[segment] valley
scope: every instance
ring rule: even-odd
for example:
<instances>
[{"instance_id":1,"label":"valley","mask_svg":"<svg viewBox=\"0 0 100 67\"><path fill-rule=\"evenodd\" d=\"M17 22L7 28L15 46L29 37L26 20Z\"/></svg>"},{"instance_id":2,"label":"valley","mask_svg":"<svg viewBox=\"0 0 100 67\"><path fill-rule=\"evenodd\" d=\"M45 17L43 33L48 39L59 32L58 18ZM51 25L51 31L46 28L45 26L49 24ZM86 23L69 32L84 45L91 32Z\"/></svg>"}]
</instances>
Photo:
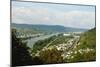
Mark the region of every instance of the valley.
<instances>
[{"instance_id":1,"label":"valley","mask_svg":"<svg viewBox=\"0 0 100 67\"><path fill-rule=\"evenodd\" d=\"M92 38L92 39L96 40L95 39L95 35L94 32L96 31L90 32L92 30L85 30L85 28L83 32L82 29L80 32L79 29L75 29L77 30L76 32L74 28L74 32L73 30L68 31L68 30L64 32L65 28L63 31L56 30L56 31L51 28L50 30L50 27L48 31L44 29L45 30L41 29L43 30L39 29L37 31L37 28L32 28L31 26L31 29L27 27L23 28L18 25L19 26L11 27L14 28L18 31L17 34L17 38L21 39L21 40L24 44L25 42L28 48L29 48L28 50L30 54L31 57L32 55L33 59L36 57L40 58L42 60L45 58L44 63L50 63L54 60L52 60L48 59L51 57L53 59L53 57L50 56L52 55L46 56L44 56L46 52L46 55L50 53L48 51L52 52L52 50L54 55L53 56L55 56L56 55L55 50L58 54L59 52L59 54L63 61L61 61L62 62L67 63L72 62L87 61L91 61L95 60L95 47L93 48L89 48L92 46L96 46L95 45L95 41L92 41L91 40L91 39L89 36L92 35L94 38ZM55 61L56 60L54 63L58 62L56 61L58 60L54 57ZM87 44L83 42L86 42L86 41L84 40L88 40L87 43L89 43ZM85 56L85 55L87 56L88 55L89 57L88 56L88 60ZM91 46L88 45L88 44L92 43L91 44ZM83 48L86 44L87 46L84 48ZM87 35L89 37L88 38L87 38L86 39ZM87 39L90 38L90 39L90 43L89 40ZM89 55L88 54L90 51L90 53L91 54ZM53 28L56 29L56 27ZM92 55L91 57L90 55L93 54ZM51 30L53 31L50 31ZM93 45L92 44L93 42ZM60 60L59 62L60 63Z\"/></svg>"}]
</instances>

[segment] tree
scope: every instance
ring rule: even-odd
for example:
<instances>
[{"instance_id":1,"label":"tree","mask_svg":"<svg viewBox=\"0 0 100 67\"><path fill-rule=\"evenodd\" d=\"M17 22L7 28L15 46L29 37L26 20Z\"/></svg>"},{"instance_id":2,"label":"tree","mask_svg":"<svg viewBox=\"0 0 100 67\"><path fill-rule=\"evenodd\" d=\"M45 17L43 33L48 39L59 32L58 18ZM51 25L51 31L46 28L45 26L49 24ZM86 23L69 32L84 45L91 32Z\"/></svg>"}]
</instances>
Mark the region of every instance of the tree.
<instances>
[{"instance_id":1,"label":"tree","mask_svg":"<svg viewBox=\"0 0 100 67\"><path fill-rule=\"evenodd\" d=\"M32 58L29 53L28 50L28 46L27 48L26 43L22 43L22 42L18 37L17 39L16 33L17 33L16 29L12 29L12 59L11 63L12 61L12 66L21 66L33 64L32 61L33 63Z\"/></svg>"},{"instance_id":2,"label":"tree","mask_svg":"<svg viewBox=\"0 0 100 67\"><path fill-rule=\"evenodd\" d=\"M50 49L43 51L40 52L40 58L44 63L45 64L49 64L62 63L63 59L62 55L61 57L61 52L59 51L55 48L54 49Z\"/></svg>"}]
</instances>

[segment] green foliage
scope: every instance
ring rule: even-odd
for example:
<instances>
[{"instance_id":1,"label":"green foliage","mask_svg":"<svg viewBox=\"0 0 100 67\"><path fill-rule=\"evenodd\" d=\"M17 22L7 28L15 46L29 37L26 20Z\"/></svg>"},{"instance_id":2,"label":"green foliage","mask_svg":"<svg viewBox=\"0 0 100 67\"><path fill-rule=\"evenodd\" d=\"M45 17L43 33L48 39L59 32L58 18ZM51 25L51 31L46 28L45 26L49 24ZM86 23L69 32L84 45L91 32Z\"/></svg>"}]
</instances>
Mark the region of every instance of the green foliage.
<instances>
[{"instance_id":1,"label":"green foliage","mask_svg":"<svg viewBox=\"0 0 100 67\"><path fill-rule=\"evenodd\" d=\"M63 59L61 55L61 52L59 51L55 48L53 49L50 50L50 49L43 51L41 51L39 55L41 56L39 56L40 58L44 63L45 64L49 64L62 63L63 61Z\"/></svg>"},{"instance_id":2,"label":"green foliage","mask_svg":"<svg viewBox=\"0 0 100 67\"><path fill-rule=\"evenodd\" d=\"M32 53L36 53L37 52L37 50L41 50L43 47L45 47L47 44L49 44L49 46L58 45L58 44L67 43L68 39L70 39L70 37L67 37L67 36L53 36L44 40L40 40L38 41L33 45L33 48L32 48ZM52 42L51 44L50 42ZM49 43L50 43L50 44Z\"/></svg>"},{"instance_id":3,"label":"green foliage","mask_svg":"<svg viewBox=\"0 0 100 67\"><path fill-rule=\"evenodd\" d=\"M84 33L81 37L80 41L80 45L78 46L79 50L81 47L82 49L87 48L87 47L92 49L96 49L96 28L93 29L88 31Z\"/></svg>"},{"instance_id":4,"label":"green foliage","mask_svg":"<svg viewBox=\"0 0 100 67\"><path fill-rule=\"evenodd\" d=\"M86 62L91 61L95 61L96 59L96 55L95 57L96 53L95 51L91 51L89 52L84 52L82 55L79 51L78 53L73 55L75 57L69 61L72 62L84 62L85 61Z\"/></svg>"},{"instance_id":5,"label":"green foliage","mask_svg":"<svg viewBox=\"0 0 100 67\"><path fill-rule=\"evenodd\" d=\"M34 65L38 65L43 64L43 62L40 58L40 57L35 56L34 58L33 56L33 60L32 64Z\"/></svg>"},{"instance_id":6,"label":"green foliage","mask_svg":"<svg viewBox=\"0 0 100 67\"><path fill-rule=\"evenodd\" d=\"M28 48L25 43L22 43L21 40L16 37L16 32L18 32L14 29L12 29L12 66L19 66L28 65L32 64L32 58L29 53L28 50Z\"/></svg>"},{"instance_id":7,"label":"green foliage","mask_svg":"<svg viewBox=\"0 0 100 67\"><path fill-rule=\"evenodd\" d=\"M76 47L78 48L75 48L77 51L80 49L85 49L87 48L95 50L93 51L80 53L80 52L77 52L77 54L72 53L73 58L68 59L64 60L63 59L62 55L61 57L62 52L57 50L56 48L48 49L44 50L40 50L42 49L49 44L51 44L48 46L52 46L64 43L67 43L68 40L72 38L74 37L72 36L69 37L61 35L55 36L53 36L44 40L40 40L34 44L32 49L31 50L30 48L31 55L28 50L29 50L29 49L26 45L26 43L24 43L20 40L22 39L17 38L16 33L18 32L14 29L12 29L12 65L15 66L31 65L42 64L52 64L66 62L64 61L71 62L77 62L88 61L92 61L96 60L96 50L95 52L96 46L96 33L95 28L93 29L88 31L81 35L81 37L79 42L80 44ZM34 55L38 52L36 51L40 51L39 55L38 57ZM74 48L73 50L74 53Z\"/></svg>"},{"instance_id":8,"label":"green foliage","mask_svg":"<svg viewBox=\"0 0 100 67\"><path fill-rule=\"evenodd\" d=\"M54 41L49 45L51 46L60 44L64 43L68 43L67 42L70 38L71 37L63 36L57 36L55 41Z\"/></svg>"},{"instance_id":9,"label":"green foliage","mask_svg":"<svg viewBox=\"0 0 100 67\"><path fill-rule=\"evenodd\" d=\"M50 42L55 39L56 36L53 36L44 40L40 40L36 42L33 46L32 51L32 53L36 53L38 49L39 50L40 50Z\"/></svg>"},{"instance_id":10,"label":"green foliage","mask_svg":"<svg viewBox=\"0 0 100 67\"><path fill-rule=\"evenodd\" d=\"M69 59L69 62L76 62L89 61L95 61L96 59L96 28L95 28L93 29L92 29L88 31L81 35L80 41L79 42L80 44L76 46L78 47L74 50L78 50L77 51L81 49L84 50L88 48L88 49L92 49L92 51L86 52L88 51L81 52L83 53L78 52L77 54L73 54L71 55L75 57L71 59Z\"/></svg>"}]
</instances>

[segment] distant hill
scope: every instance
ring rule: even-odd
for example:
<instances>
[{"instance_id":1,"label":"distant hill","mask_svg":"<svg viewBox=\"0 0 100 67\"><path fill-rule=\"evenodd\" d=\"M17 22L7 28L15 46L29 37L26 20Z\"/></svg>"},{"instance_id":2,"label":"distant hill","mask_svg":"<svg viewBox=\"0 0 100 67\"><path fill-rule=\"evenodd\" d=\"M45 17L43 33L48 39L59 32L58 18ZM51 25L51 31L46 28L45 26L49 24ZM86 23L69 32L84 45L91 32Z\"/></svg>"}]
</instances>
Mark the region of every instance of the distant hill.
<instances>
[{"instance_id":1,"label":"distant hill","mask_svg":"<svg viewBox=\"0 0 100 67\"><path fill-rule=\"evenodd\" d=\"M82 32L88 30L86 29L74 28L70 27L66 27L58 25L39 25L25 24L19 24L11 23L11 27L19 28L22 29L26 29L33 30L41 32Z\"/></svg>"}]
</instances>

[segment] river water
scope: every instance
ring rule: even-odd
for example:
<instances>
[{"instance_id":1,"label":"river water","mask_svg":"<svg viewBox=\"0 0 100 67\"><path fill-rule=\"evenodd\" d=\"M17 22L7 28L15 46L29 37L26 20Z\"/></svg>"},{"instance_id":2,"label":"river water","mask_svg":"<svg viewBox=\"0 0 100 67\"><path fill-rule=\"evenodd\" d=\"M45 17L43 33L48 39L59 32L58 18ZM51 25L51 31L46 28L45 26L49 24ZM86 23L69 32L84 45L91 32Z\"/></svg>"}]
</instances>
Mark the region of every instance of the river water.
<instances>
[{"instance_id":1,"label":"river water","mask_svg":"<svg viewBox=\"0 0 100 67\"><path fill-rule=\"evenodd\" d=\"M59 34L57 33L53 34L45 35L42 35L38 37L33 38L25 40L26 43L27 41L27 46L31 48L32 48L35 43L39 40L43 40L52 36L57 35Z\"/></svg>"}]
</instances>

